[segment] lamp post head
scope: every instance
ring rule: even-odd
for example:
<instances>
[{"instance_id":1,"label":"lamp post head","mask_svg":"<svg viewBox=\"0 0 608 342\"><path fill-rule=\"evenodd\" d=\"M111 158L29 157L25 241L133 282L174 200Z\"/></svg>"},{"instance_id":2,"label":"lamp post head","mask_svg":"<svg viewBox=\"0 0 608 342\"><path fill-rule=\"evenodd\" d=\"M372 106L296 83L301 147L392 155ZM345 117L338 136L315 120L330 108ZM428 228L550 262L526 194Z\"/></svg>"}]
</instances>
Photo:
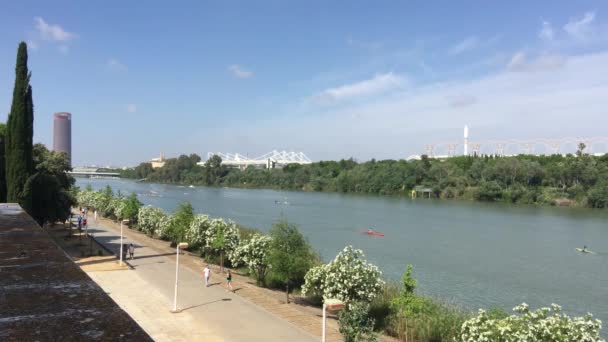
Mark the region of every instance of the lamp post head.
<instances>
[{"instance_id":1,"label":"lamp post head","mask_svg":"<svg viewBox=\"0 0 608 342\"><path fill-rule=\"evenodd\" d=\"M343 308L345 304L344 302L338 299L335 299L331 298L329 299L324 299L324 303L327 309L331 311L339 310Z\"/></svg>"},{"instance_id":2,"label":"lamp post head","mask_svg":"<svg viewBox=\"0 0 608 342\"><path fill-rule=\"evenodd\" d=\"M184 249L188 248L189 244L188 246L188 243L184 242L180 243L176 246L180 249Z\"/></svg>"},{"instance_id":3,"label":"lamp post head","mask_svg":"<svg viewBox=\"0 0 608 342\"><path fill-rule=\"evenodd\" d=\"M130 220L126 219L124 219L120 222L124 224L129 224Z\"/></svg>"}]
</instances>

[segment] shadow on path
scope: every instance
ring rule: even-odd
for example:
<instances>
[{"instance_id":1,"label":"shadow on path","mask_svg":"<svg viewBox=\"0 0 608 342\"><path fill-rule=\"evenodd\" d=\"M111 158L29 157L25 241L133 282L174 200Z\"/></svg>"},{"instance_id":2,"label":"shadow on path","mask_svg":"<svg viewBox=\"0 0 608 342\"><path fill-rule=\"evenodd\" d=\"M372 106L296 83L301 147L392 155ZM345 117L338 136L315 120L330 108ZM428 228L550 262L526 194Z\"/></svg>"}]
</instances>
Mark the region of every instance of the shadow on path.
<instances>
[{"instance_id":1,"label":"shadow on path","mask_svg":"<svg viewBox=\"0 0 608 342\"><path fill-rule=\"evenodd\" d=\"M217 302L226 301L232 301L232 299L230 298L223 298L221 299L215 300L213 301L200 304L181 309L180 311L184 311L198 307L207 305L212 304Z\"/></svg>"},{"instance_id":2,"label":"shadow on path","mask_svg":"<svg viewBox=\"0 0 608 342\"><path fill-rule=\"evenodd\" d=\"M161 264L166 262L164 261L157 261L153 262L145 263L141 264L133 265L133 268L136 269L142 266L150 265L155 264Z\"/></svg>"}]
</instances>

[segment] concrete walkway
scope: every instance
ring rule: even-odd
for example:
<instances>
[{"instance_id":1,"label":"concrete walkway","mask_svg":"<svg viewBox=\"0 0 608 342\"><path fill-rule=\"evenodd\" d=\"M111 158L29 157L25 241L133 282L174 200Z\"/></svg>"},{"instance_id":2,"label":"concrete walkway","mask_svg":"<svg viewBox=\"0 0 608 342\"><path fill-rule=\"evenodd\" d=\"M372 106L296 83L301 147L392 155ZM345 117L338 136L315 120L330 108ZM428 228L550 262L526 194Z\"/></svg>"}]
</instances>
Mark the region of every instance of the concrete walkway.
<instances>
[{"instance_id":1,"label":"concrete walkway","mask_svg":"<svg viewBox=\"0 0 608 342\"><path fill-rule=\"evenodd\" d=\"M124 232L127 237L124 242L136 244L135 259L127 261L131 267L116 271L91 271L87 272L114 300L146 330L154 340L161 341L201 340L208 341L315 341L319 340L307 331L308 324L304 327L296 322L291 323L270 313L264 305L256 305L240 296L241 292L247 290L235 283L237 294L224 290L224 275L213 274L210 288L205 286L200 272L195 272L191 266L192 258L185 255L180 255L180 264L178 307L182 312L175 314L169 312L172 307L175 277L175 253L166 247L163 252L146 244L157 242L126 228ZM120 243L120 232L115 230L115 223L108 220L98 219L97 224L90 219L89 230L98 242L119 255ZM330 336L333 341L342 340L334 332ZM283 310L289 314L290 305L283 305ZM198 259L198 269L202 269L202 261Z\"/></svg>"}]
</instances>

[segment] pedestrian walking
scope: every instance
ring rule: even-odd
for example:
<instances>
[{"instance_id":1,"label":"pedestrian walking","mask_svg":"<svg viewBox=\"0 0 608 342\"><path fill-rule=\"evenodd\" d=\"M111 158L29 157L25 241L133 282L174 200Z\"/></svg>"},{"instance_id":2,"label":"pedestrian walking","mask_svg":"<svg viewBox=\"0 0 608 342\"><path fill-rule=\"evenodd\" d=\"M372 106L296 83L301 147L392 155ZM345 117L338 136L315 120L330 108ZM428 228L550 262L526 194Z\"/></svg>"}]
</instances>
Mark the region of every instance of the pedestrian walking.
<instances>
[{"instance_id":1,"label":"pedestrian walking","mask_svg":"<svg viewBox=\"0 0 608 342\"><path fill-rule=\"evenodd\" d=\"M78 229L80 232L82 225L82 217L80 214L77 219Z\"/></svg>"},{"instance_id":2,"label":"pedestrian walking","mask_svg":"<svg viewBox=\"0 0 608 342\"><path fill-rule=\"evenodd\" d=\"M205 285L207 288L209 283L211 272L211 271L208 264L207 264L204 269L203 273L204 273Z\"/></svg>"},{"instance_id":3,"label":"pedestrian walking","mask_svg":"<svg viewBox=\"0 0 608 342\"><path fill-rule=\"evenodd\" d=\"M129 255L131 260L133 260L134 256L134 250L135 248L132 242L131 244L130 242L129 247Z\"/></svg>"},{"instance_id":4,"label":"pedestrian walking","mask_svg":"<svg viewBox=\"0 0 608 342\"><path fill-rule=\"evenodd\" d=\"M123 243L122 254L123 260L126 260L127 258L128 248L129 246L125 243L124 245Z\"/></svg>"},{"instance_id":5,"label":"pedestrian walking","mask_svg":"<svg viewBox=\"0 0 608 342\"><path fill-rule=\"evenodd\" d=\"M231 282L232 282L232 277L231 272L232 271L228 270L227 278L226 279L227 283L227 287L229 288L231 292L234 292Z\"/></svg>"}]
</instances>

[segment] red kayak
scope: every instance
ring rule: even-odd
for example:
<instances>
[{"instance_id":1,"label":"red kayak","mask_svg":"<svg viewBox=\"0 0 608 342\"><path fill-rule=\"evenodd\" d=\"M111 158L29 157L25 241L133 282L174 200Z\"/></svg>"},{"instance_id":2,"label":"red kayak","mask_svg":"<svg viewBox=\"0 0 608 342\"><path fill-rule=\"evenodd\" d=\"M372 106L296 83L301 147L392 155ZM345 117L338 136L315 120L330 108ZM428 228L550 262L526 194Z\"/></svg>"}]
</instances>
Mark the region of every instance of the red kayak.
<instances>
[{"instance_id":1,"label":"red kayak","mask_svg":"<svg viewBox=\"0 0 608 342\"><path fill-rule=\"evenodd\" d=\"M362 234L364 234L372 236L378 236L382 237L386 234L382 233L373 231L361 231Z\"/></svg>"}]
</instances>

